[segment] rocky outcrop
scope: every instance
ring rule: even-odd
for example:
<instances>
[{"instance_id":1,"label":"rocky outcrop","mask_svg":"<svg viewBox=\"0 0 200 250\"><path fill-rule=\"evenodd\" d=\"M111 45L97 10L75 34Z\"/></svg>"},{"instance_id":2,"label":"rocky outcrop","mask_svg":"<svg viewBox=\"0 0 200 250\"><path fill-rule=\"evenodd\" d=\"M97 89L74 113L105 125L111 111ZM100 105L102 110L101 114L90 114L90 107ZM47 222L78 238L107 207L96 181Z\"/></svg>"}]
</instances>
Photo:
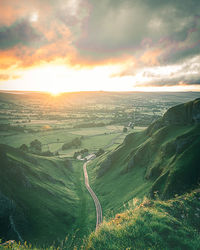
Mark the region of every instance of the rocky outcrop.
<instances>
[{"instance_id":1,"label":"rocky outcrop","mask_svg":"<svg viewBox=\"0 0 200 250\"><path fill-rule=\"evenodd\" d=\"M181 125L181 126L185 125L196 124L200 124L200 98L190 102L178 105L171 108L164 114L162 118L159 119L148 127L146 131L148 136L150 136L161 128L165 126L174 125Z\"/></svg>"},{"instance_id":2,"label":"rocky outcrop","mask_svg":"<svg viewBox=\"0 0 200 250\"><path fill-rule=\"evenodd\" d=\"M163 121L164 125L177 124L185 124L200 123L200 98L199 98L195 100L194 101L179 105L171 108L165 113L163 117Z\"/></svg>"}]
</instances>

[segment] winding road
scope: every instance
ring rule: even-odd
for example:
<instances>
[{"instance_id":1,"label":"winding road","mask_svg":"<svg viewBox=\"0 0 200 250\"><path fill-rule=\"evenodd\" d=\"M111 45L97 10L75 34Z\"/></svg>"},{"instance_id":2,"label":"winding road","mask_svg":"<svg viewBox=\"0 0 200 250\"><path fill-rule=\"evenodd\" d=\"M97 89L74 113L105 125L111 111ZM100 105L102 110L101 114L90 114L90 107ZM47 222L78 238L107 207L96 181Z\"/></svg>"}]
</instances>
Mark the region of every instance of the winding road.
<instances>
[{"instance_id":1,"label":"winding road","mask_svg":"<svg viewBox=\"0 0 200 250\"><path fill-rule=\"evenodd\" d=\"M87 189L92 197L94 201L96 209L96 214L97 218L96 223L96 231L98 227L102 222L102 209L99 201L96 195L92 189L91 188L89 184L89 181L87 171L87 163L90 161L88 161L84 163L83 168L85 179L85 185Z\"/></svg>"}]
</instances>

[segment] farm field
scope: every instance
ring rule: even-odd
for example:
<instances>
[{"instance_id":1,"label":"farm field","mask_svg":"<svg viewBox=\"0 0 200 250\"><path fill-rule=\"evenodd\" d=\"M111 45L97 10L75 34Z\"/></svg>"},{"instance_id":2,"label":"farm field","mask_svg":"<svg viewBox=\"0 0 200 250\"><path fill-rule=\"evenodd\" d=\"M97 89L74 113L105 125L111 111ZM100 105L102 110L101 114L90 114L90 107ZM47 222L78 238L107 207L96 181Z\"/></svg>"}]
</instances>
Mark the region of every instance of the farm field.
<instances>
[{"instance_id":1,"label":"farm field","mask_svg":"<svg viewBox=\"0 0 200 250\"><path fill-rule=\"evenodd\" d=\"M58 155L61 157L73 157L74 153L86 149L90 153L94 153L101 149L108 151L118 146L124 139L127 134L131 132L144 130L151 122L159 118L165 112L167 108L184 100L188 100L190 98L183 93L170 94L163 96L162 94L150 93L119 93L99 92L67 93L57 96L51 96L50 94L33 92L11 92L13 93L0 92L0 141L4 144L19 148L23 145L29 147L31 142L38 139L41 144L41 153L49 152L45 154ZM80 140L79 145L73 145L74 140ZM190 93L191 97L195 96L195 93ZM68 146L63 148L63 144L69 144ZM127 130L123 131L124 127Z\"/></svg>"}]
</instances>

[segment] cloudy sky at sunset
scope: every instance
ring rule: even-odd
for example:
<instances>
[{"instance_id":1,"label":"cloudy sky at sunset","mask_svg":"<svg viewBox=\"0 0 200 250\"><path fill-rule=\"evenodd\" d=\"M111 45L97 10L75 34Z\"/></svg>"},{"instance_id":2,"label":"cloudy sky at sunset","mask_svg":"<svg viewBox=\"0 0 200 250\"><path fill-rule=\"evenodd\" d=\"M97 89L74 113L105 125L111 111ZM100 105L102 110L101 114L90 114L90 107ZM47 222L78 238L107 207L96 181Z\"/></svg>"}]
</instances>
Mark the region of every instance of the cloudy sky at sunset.
<instances>
[{"instance_id":1,"label":"cloudy sky at sunset","mask_svg":"<svg viewBox=\"0 0 200 250\"><path fill-rule=\"evenodd\" d=\"M0 89L49 91L56 93L64 91L103 90L123 91L145 90L149 91L156 90L200 90L200 0L77 0L0 0Z\"/></svg>"}]
</instances>

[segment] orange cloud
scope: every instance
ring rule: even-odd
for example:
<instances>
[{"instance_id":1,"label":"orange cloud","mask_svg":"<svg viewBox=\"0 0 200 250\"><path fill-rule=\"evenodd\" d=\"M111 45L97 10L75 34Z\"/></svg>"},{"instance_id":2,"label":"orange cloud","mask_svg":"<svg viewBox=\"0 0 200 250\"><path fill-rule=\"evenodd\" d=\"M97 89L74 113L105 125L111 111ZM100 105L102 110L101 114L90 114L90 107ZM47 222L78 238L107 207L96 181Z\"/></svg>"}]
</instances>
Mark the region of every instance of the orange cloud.
<instances>
[{"instance_id":1,"label":"orange cloud","mask_svg":"<svg viewBox=\"0 0 200 250\"><path fill-rule=\"evenodd\" d=\"M18 47L14 47L14 48L4 51L1 51L0 56L0 68L3 69L8 69L12 67L16 66L20 63L20 59L17 56L17 52L19 49Z\"/></svg>"},{"instance_id":2,"label":"orange cloud","mask_svg":"<svg viewBox=\"0 0 200 250\"><path fill-rule=\"evenodd\" d=\"M10 25L20 18L28 18L32 13L37 12L38 14L38 22L31 23L31 26L41 35L41 41L36 41L31 46L27 45L21 45L21 44L7 50L1 51L0 56L0 69L8 69L12 67L19 68L35 67L41 64L57 61L63 64L67 64L73 67L81 67L90 68L101 65L120 64L124 64L124 72L120 73L122 75L132 74L133 68L138 67L141 63L147 65L158 65L158 58L161 53L161 50L157 49L145 52L139 59L135 59L128 50L121 54L121 50L118 55L105 56L101 58L95 58L89 55L86 50L86 55L82 54L79 54L79 50L75 47L74 42L76 39L76 34L72 33L71 28L54 16L56 12L53 8L54 4L47 1L33 0L28 1L23 0L19 1L7 0L2 0L0 14L0 24ZM84 32L80 35L85 36ZM128 72L126 69L128 66ZM131 61L131 63L126 63Z\"/></svg>"},{"instance_id":3,"label":"orange cloud","mask_svg":"<svg viewBox=\"0 0 200 250\"><path fill-rule=\"evenodd\" d=\"M82 67L87 68L93 68L97 66L101 66L112 65L122 64L126 65L134 60L133 58L134 57L129 54L124 54L114 57L113 55L113 57L98 59L97 59L81 56L77 51L76 56L72 57L71 57L69 61L71 66L79 67L82 68Z\"/></svg>"},{"instance_id":4,"label":"orange cloud","mask_svg":"<svg viewBox=\"0 0 200 250\"><path fill-rule=\"evenodd\" d=\"M48 44L43 45L38 48L33 48L27 47L23 45L18 45L10 49L0 52L0 68L3 69L12 69L10 68L19 69L35 67L47 63L54 63L70 65L71 67L82 68L92 68L96 66L115 64L122 64L127 65L131 61L133 61L133 57L127 54L116 57L99 60L90 59L80 56L77 50L72 44L72 39L70 31L66 28L67 29L60 28L60 34L63 33L59 39L54 31L49 32L45 32L45 37L52 41Z\"/></svg>"},{"instance_id":5,"label":"orange cloud","mask_svg":"<svg viewBox=\"0 0 200 250\"><path fill-rule=\"evenodd\" d=\"M56 60L61 59L62 61L69 62L70 58L77 56L76 55L76 49L71 45L72 37L70 30L64 25L59 25L57 22L53 23L50 31L48 31L48 27L44 25L40 29L39 27L39 32L43 34L43 39L45 42L39 46L35 45L27 46L19 44L12 48L5 50L1 50L0 57L0 69L19 68L23 68L37 66L46 62L50 62Z\"/></svg>"},{"instance_id":6,"label":"orange cloud","mask_svg":"<svg viewBox=\"0 0 200 250\"><path fill-rule=\"evenodd\" d=\"M144 64L148 66L155 66L159 65L158 57L161 55L162 51L161 49L153 49L155 50L151 50L144 52L144 54L140 57L140 61Z\"/></svg>"},{"instance_id":7,"label":"orange cloud","mask_svg":"<svg viewBox=\"0 0 200 250\"><path fill-rule=\"evenodd\" d=\"M29 22L32 13L37 12L38 14L38 21L34 22L30 22L30 24L38 33L41 38L41 41L34 41L34 43L29 46L28 44L24 45L20 44L6 50L1 50L0 57L0 69L19 68L34 67L47 62L47 63L57 61L66 64L68 64L73 67L84 67L91 68L96 66L114 64L125 63L132 57L127 50L124 54L109 56L111 57L94 58L87 55L80 55L78 50L73 42L77 39L76 34L72 33L71 29L66 23L62 22L59 18L55 18L57 13L55 9L56 6L61 8L60 4L55 4L47 1L35 0L26 1L28 0L1 0L0 19L0 25L9 26L18 20L24 18ZM81 23L76 26L80 28L80 24L86 26L86 22L87 18L83 19L83 24ZM84 2L84 7L86 4L86 9L92 8ZM86 28L81 32L81 36L85 35L84 31ZM80 22L79 17L76 22Z\"/></svg>"}]
</instances>

